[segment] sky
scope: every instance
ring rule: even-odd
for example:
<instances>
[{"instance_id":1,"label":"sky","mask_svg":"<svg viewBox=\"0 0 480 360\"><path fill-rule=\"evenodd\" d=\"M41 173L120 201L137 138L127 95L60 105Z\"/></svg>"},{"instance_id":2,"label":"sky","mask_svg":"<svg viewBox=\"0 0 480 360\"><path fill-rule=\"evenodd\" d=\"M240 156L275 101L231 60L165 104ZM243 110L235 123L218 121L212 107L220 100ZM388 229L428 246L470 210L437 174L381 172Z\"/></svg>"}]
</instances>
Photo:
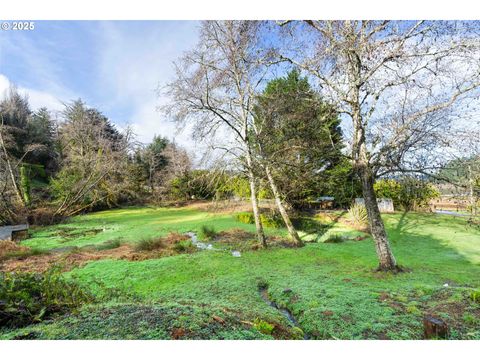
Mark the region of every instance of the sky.
<instances>
[{"instance_id":1,"label":"sky","mask_svg":"<svg viewBox=\"0 0 480 360\"><path fill-rule=\"evenodd\" d=\"M160 87L168 83L174 76L173 62L197 42L198 23L194 21L35 21L35 28L31 31L0 31L0 95L12 84L16 85L20 91L28 94L32 110L44 106L55 112L62 111L63 104L80 98L90 106L98 109L120 127L131 125L141 142L149 142L155 134L167 137L186 147L191 143L188 131L178 133L174 124L156 109L167 101L155 91Z\"/></svg>"}]
</instances>

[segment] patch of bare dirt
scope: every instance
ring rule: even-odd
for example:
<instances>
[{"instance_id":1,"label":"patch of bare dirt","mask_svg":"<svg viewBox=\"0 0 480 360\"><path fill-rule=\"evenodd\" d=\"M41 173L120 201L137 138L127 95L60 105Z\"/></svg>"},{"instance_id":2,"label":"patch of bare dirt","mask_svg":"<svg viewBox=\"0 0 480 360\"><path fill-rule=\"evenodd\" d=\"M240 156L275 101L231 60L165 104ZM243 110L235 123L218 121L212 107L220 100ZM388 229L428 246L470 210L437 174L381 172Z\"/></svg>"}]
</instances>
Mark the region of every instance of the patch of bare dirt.
<instances>
[{"instance_id":1,"label":"patch of bare dirt","mask_svg":"<svg viewBox=\"0 0 480 360\"><path fill-rule=\"evenodd\" d=\"M251 233L239 228L236 228L226 231L219 232L217 236L217 243L232 244L236 244L239 242L243 242L256 239L255 238L255 234Z\"/></svg>"},{"instance_id":2,"label":"patch of bare dirt","mask_svg":"<svg viewBox=\"0 0 480 360\"><path fill-rule=\"evenodd\" d=\"M177 232L172 232L167 235L167 236L163 238L163 242L167 245L173 245L181 241L188 240L191 238L188 235L179 233Z\"/></svg>"},{"instance_id":3,"label":"patch of bare dirt","mask_svg":"<svg viewBox=\"0 0 480 360\"><path fill-rule=\"evenodd\" d=\"M448 314L448 320L447 322L450 328L462 329L465 325L464 316L465 313L469 313L473 316L478 319L480 318L480 308L473 305L472 301L468 298L468 294L465 294L461 300L452 298L449 291L444 290L438 292L431 297L430 303L425 305L424 313L441 318L440 314Z\"/></svg>"},{"instance_id":4,"label":"patch of bare dirt","mask_svg":"<svg viewBox=\"0 0 480 360\"><path fill-rule=\"evenodd\" d=\"M399 301L396 297L386 292L380 293L378 300L386 304L398 313L404 313L408 311L408 306L411 301L415 301L418 303L414 306L419 309L418 318L433 317L446 322L449 330L453 329L458 333L467 333L479 325L477 322L473 323L468 323L464 316L466 316L472 319L480 319L480 307L473 303L468 297L468 293L461 297L455 296L449 289L443 289L436 292L426 301L421 301L415 296L406 298L406 300Z\"/></svg>"}]
</instances>

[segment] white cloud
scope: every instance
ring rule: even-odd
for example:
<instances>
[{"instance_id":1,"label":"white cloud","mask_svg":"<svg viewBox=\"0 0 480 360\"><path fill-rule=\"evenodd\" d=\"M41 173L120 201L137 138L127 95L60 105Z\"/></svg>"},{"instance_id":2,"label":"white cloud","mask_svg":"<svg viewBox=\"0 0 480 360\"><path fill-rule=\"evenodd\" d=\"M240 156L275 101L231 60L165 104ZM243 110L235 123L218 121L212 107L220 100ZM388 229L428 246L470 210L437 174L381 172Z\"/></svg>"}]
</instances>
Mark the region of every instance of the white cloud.
<instances>
[{"instance_id":1,"label":"white cloud","mask_svg":"<svg viewBox=\"0 0 480 360\"><path fill-rule=\"evenodd\" d=\"M179 133L176 125L156 109L168 100L162 96L158 96L156 91L159 86L163 86L172 79L173 71L173 62L187 49L197 41L196 22L183 22L127 23L104 22L100 24L100 33L103 37L100 41L102 45L99 56L99 73L98 80L109 96L105 100L106 112L114 114L117 109L128 106L130 115L124 120L130 124L141 142L148 142L156 135L166 136L192 151L195 147L195 143L191 138L189 128Z\"/></svg>"},{"instance_id":2,"label":"white cloud","mask_svg":"<svg viewBox=\"0 0 480 360\"><path fill-rule=\"evenodd\" d=\"M90 106L97 108L121 128L130 124L138 136L139 141L148 142L156 135L166 136L192 151L200 152L199 147L191 138L189 128L179 133L174 123L157 110L158 106L166 102L167 98L157 95L156 89L171 81L173 74L173 61L180 57L185 50L190 49L197 40L197 23L188 21L122 22L101 21L85 24L48 24L50 32L66 29L65 37L47 37L38 42L36 38L25 36L0 39L0 45L5 54L0 60L9 64L16 60L20 65L12 71L0 75L0 93L8 88L12 82L22 81L17 84L20 91L28 94L33 109L44 106L52 110L61 110L64 102L80 97ZM91 63L86 64L87 59L81 56L85 51L89 51ZM71 45L71 39L78 39L78 44ZM18 76L17 72L22 72L23 76Z\"/></svg>"},{"instance_id":3,"label":"white cloud","mask_svg":"<svg viewBox=\"0 0 480 360\"><path fill-rule=\"evenodd\" d=\"M18 87L19 92L28 96L29 102L32 110L36 110L42 107L46 107L52 111L60 111L63 107L62 102L55 96L50 93L43 91L22 87ZM4 75L0 73L0 93L2 97L3 97L8 89L13 83Z\"/></svg>"}]
</instances>

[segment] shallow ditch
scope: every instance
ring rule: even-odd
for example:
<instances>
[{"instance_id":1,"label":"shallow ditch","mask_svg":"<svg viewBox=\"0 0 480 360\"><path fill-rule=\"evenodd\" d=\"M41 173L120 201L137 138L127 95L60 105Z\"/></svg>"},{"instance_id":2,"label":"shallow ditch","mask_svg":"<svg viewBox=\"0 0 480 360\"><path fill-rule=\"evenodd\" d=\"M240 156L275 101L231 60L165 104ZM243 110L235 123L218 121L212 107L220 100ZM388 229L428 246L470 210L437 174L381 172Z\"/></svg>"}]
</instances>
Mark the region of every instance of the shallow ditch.
<instances>
[{"instance_id":1,"label":"shallow ditch","mask_svg":"<svg viewBox=\"0 0 480 360\"><path fill-rule=\"evenodd\" d=\"M263 301L270 306L278 311L286 318L289 323L289 324L302 330L304 335L303 338L308 341L309 337L304 330L300 327L299 323L295 317L291 312L291 311L286 308L280 306L275 302L270 299L268 292L268 288L266 287L259 287L259 293Z\"/></svg>"}]
</instances>

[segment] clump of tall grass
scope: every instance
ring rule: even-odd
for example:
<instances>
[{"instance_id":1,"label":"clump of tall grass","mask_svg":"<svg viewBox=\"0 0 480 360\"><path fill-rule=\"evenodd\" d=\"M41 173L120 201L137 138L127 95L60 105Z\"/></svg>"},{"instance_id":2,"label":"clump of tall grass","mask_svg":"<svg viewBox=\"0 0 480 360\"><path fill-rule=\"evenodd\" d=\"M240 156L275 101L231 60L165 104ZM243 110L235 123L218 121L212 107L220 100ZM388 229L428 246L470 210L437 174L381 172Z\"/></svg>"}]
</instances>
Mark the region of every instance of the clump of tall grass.
<instances>
[{"instance_id":1,"label":"clump of tall grass","mask_svg":"<svg viewBox=\"0 0 480 360\"><path fill-rule=\"evenodd\" d=\"M353 204L348 211L347 216L348 219L356 226L360 227L364 227L368 226L368 216L367 211L365 206L360 204Z\"/></svg>"},{"instance_id":2,"label":"clump of tall grass","mask_svg":"<svg viewBox=\"0 0 480 360\"><path fill-rule=\"evenodd\" d=\"M163 238L154 238L152 239L143 239L136 243L135 246L135 250L138 251L151 251L164 248L166 247L166 245Z\"/></svg>"},{"instance_id":3,"label":"clump of tall grass","mask_svg":"<svg viewBox=\"0 0 480 360\"><path fill-rule=\"evenodd\" d=\"M116 240L112 240L106 241L97 245L95 248L95 249L100 251L104 250L108 250L117 248L121 246L122 244L120 240L118 239L114 239Z\"/></svg>"},{"instance_id":4,"label":"clump of tall grass","mask_svg":"<svg viewBox=\"0 0 480 360\"><path fill-rule=\"evenodd\" d=\"M199 239L204 240L213 240L218 234L218 233L213 226L203 225L202 226L198 234Z\"/></svg>"}]
</instances>

